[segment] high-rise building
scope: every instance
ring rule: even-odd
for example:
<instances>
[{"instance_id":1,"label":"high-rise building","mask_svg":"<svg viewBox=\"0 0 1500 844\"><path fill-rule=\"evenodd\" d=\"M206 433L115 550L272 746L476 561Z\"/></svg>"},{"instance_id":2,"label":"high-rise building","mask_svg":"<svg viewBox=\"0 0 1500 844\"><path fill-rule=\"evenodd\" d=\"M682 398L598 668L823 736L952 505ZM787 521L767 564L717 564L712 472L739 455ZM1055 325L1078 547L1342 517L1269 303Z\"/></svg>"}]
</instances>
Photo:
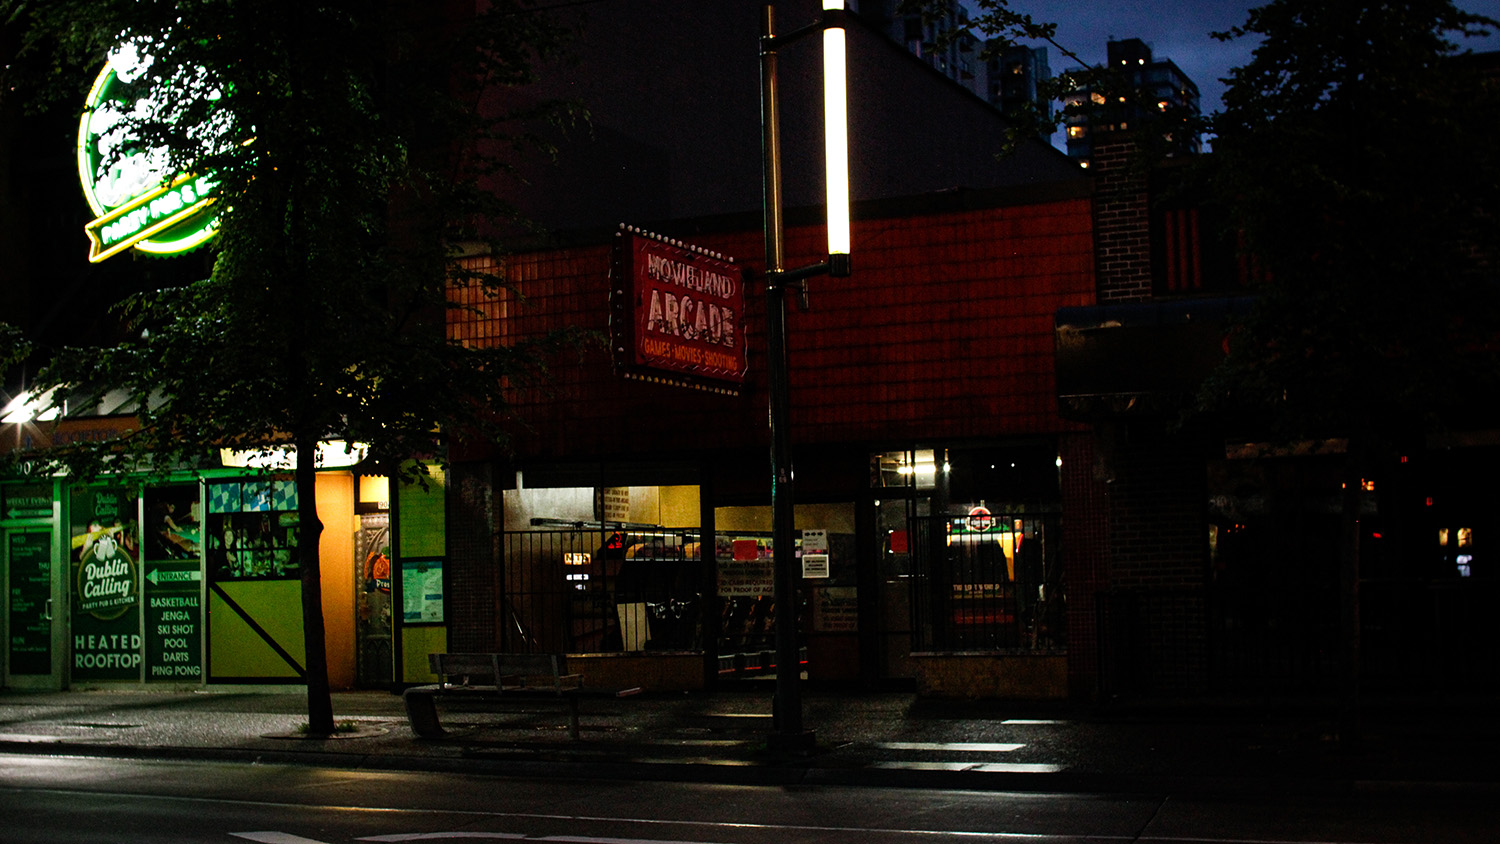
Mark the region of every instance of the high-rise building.
<instances>
[{"instance_id":1,"label":"high-rise building","mask_svg":"<svg viewBox=\"0 0 1500 844\"><path fill-rule=\"evenodd\" d=\"M884 32L934 69L1006 113L1016 113L1028 104L1035 107L1045 120L1051 120L1053 105L1038 88L1040 84L1051 78L1046 48L1033 48L1020 45L1004 46L993 40L984 43L971 31L967 10L956 0L927 3L923 12L904 12L895 0L865 0L850 5L874 28Z\"/></svg>"},{"instance_id":2,"label":"high-rise building","mask_svg":"<svg viewBox=\"0 0 1500 844\"><path fill-rule=\"evenodd\" d=\"M903 11L898 0L865 0L849 5L874 28L884 32L930 66L975 94L986 98L985 63L982 57L983 43L969 31L968 11L956 0L926 4L922 12Z\"/></svg>"},{"instance_id":3,"label":"high-rise building","mask_svg":"<svg viewBox=\"0 0 1500 844\"><path fill-rule=\"evenodd\" d=\"M1196 116L1200 113L1199 92L1196 84L1171 61L1154 59L1151 48L1138 38L1107 43L1107 67L1121 77L1120 88L1107 93L1087 85L1065 99L1065 124L1067 154L1087 167L1094 148L1094 134L1127 131L1151 117L1151 111L1160 114L1175 112ZM1202 146L1197 132L1182 131L1167 137L1171 155L1198 153ZM1120 89L1134 91L1133 96L1119 93Z\"/></svg>"},{"instance_id":4,"label":"high-rise building","mask_svg":"<svg viewBox=\"0 0 1500 844\"><path fill-rule=\"evenodd\" d=\"M1047 49L1043 47L1034 48L1021 45L1014 45L997 52L987 60L985 68L987 85L986 98L1004 113L1013 114L1029 105L1036 107L1043 121L1050 121L1053 113L1052 101L1038 88L1051 78Z\"/></svg>"}]
</instances>

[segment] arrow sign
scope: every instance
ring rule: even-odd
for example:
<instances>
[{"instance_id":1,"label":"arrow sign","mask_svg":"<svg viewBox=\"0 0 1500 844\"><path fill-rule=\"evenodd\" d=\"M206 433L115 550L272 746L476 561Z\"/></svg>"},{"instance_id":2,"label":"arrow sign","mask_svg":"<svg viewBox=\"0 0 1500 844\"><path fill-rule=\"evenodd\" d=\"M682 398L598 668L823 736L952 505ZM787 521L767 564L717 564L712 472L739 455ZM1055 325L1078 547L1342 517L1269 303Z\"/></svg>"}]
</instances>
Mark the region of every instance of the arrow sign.
<instances>
[{"instance_id":1,"label":"arrow sign","mask_svg":"<svg viewBox=\"0 0 1500 844\"><path fill-rule=\"evenodd\" d=\"M162 583L191 582L201 581L202 577L201 571L197 569L187 570L181 570L154 568L147 571L146 579L154 585L158 585Z\"/></svg>"}]
</instances>

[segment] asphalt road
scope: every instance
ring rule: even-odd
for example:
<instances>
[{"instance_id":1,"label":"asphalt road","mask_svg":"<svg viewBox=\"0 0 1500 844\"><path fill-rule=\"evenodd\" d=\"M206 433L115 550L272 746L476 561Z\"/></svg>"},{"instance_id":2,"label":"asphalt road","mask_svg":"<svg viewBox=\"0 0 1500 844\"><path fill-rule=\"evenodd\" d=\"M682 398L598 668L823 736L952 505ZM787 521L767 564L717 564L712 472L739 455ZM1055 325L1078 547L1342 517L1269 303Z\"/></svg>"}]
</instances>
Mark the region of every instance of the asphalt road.
<instances>
[{"instance_id":1,"label":"asphalt road","mask_svg":"<svg viewBox=\"0 0 1500 844\"><path fill-rule=\"evenodd\" d=\"M1500 836L1500 812L1491 789L1406 792L1397 785L1353 794L1188 796L1146 792L1135 794L1030 794L884 788L737 786L688 783L540 780L451 774L347 770L301 765L150 761L26 755L0 757L0 836L4 843L128 844L160 842L323 844L364 841L531 840L578 844L654 844L661 841L712 844L944 842L955 841L1155 842L1183 844L1373 844L1414 842L1493 844Z\"/></svg>"}]
</instances>

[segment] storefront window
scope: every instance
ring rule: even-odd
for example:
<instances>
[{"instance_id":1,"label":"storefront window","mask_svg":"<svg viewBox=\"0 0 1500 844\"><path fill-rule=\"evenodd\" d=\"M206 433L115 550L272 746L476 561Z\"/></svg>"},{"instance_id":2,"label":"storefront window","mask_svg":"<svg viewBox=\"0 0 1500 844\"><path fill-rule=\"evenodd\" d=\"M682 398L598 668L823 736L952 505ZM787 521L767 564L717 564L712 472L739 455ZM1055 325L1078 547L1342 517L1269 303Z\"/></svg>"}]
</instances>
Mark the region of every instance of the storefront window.
<instances>
[{"instance_id":1,"label":"storefront window","mask_svg":"<svg viewBox=\"0 0 1500 844\"><path fill-rule=\"evenodd\" d=\"M872 488L889 488L902 487L920 489L932 489L935 485L939 467L933 449L917 449L913 450L889 452L872 455L871 462Z\"/></svg>"},{"instance_id":2,"label":"storefront window","mask_svg":"<svg viewBox=\"0 0 1500 844\"><path fill-rule=\"evenodd\" d=\"M1064 646L1064 599L1060 545L1060 488L1055 443L1040 441L888 453L871 456L877 479L886 484L874 506L880 551L882 644L887 673L898 676L910 651L1050 649ZM924 463L933 467L933 483L922 484ZM901 490L899 480L905 476L914 481Z\"/></svg>"},{"instance_id":3,"label":"storefront window","mask_svg":"<svg viewBox=\"0 0 1500 844\"><path fill-rule=\"evenodd\" d=\"M299 577L300 565L295 554L298 530L298 498L295 483L288 479L213 481L208 486L207 548L209 569L216 580L283 579Z\"/></svg>"},{"instance_id":4,"label":"storefront window","mask_svg":"<svg viewBox=\"0 0 1500 844\"><path fill-rule=\"evenodd\" d=\"M143 507L144 628L145 680L155 682L196 682L202 679L202 579L200 489L197 483L147 488L143 495Z\"/></svg>"}]
</instances>

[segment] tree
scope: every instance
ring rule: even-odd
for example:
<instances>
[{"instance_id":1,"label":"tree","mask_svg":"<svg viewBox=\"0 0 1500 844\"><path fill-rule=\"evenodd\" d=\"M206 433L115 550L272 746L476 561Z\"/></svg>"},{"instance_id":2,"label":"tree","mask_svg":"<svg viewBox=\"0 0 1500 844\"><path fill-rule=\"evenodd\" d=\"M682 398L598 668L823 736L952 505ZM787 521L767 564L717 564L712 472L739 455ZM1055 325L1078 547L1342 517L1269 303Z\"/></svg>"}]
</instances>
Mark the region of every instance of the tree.
<instances>
[{"instance_id":1,"label":"tree","mask_svg":"<svg viewBox=\"0 0 1500 844\"><path fill-rule=\"evenodd\" d=\"M1500 124L1500 90L1495 73L1484 74L1462 56L1455 38L1493 30L1496 21L1461 11L1447 0L1297 2L1277 0L1250 12L1246 23L1216 38L1260 38L1249 65L1232 70L1223 113L1214 116L1213 183L1260 274L1258 309L1232 338L1229 357L1201 391L1199 404L1242 428L1289 439L1336 438L1346 439L1341 566L1342 620L1348 688L1358 688L1359 492L1381 456L1437 430L1494 421L1493 390L1500 385L1495 328L1500 312L1495 260L1500 258L1500 158L1493 141Z\"/></svg>"},{"instance_id":2,"label":"tree","mask_svg":"<svg viewBox=\"0 0 1500 844\"><path fill-rule=\"evenodd\" d=\"M31 351L20 329L0 321L0 372L5 372L12 366L19 363Z\"/></svg>"},{"instance_id":3,"label":"tree","mask_svg":"<svg viewBox=\"0 0 1500 844\"><path fill-rule=\"evenodd\" d=\"M417 0L239 0L185 4L147 0L2 0L0 8L24 28L34 94L70 100L106 53L124 44L150 60L142 75L171 93L122 119L140 146L117 145L115 156L159 149L162 180L178 174L211 174L219 220L212 274L203 281L132 297L118 306L136 338L117 347L65 349L45 369L38 384L87 403L111 390L128 390L140 427L106 448L68 447L44 456L80 474L194 464L219 448L295 447L310 732L325 735L334 730L323 637L313 454L323 439L368 444L371 456L390 466L411 458L442 459L444 431L481 432L501 440L508 388L543 376L547 343L475 350L445 336L443 321L454 287L478 285L487 295L501 295L508 283L502 275L464 267L459 252L494 240L515 217L495 190L516 139L491 95L498 88L526 83L536 60L559 49L563 33L520 0L491 0L481 11Z\"/></svg>"}]
</instances>

